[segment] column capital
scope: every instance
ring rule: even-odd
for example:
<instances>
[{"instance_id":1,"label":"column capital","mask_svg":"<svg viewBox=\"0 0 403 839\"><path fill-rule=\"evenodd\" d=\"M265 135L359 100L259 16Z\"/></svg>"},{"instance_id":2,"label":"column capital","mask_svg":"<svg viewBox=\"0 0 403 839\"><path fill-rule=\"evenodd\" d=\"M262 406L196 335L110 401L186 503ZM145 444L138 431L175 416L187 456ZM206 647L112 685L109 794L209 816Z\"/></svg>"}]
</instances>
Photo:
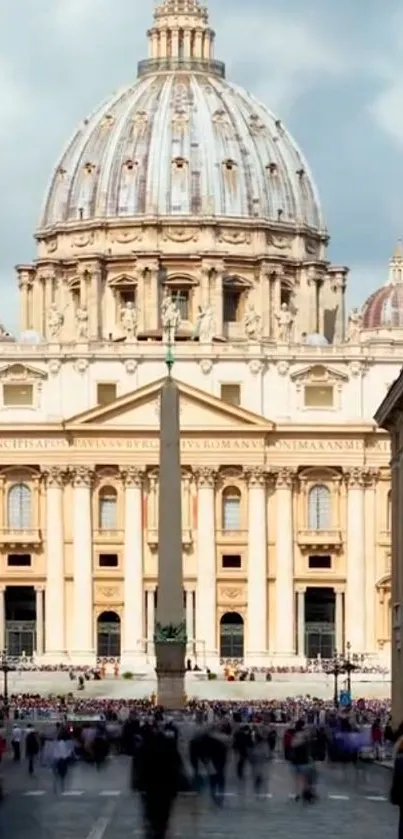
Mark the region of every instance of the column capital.
<instances>
[{"instance_id":1,"label":"column capital","mask_svg":"<svg viewBox=\"0 0 403 839\"><path fill-rule=\"evenodd\" d=\"M41 474L45 480L47 488L62 488L64 485L68 476L68 466L51 466L41 470Z\"/></svg>"},{"instance_id":2,"label":"column capital","mask_svg":"<svg viewBox=\"0 0 403 839\"><path fill-rule=\"evenodd\" d=\"M130 466L121 470L120 473L124 483L126 489L131 488L142 489L144 481L146 475L146 471L145 467L141 466Z\"/></svg>"},{"instance_id":3,"label":"column capital","mask_svg":"<svg viewBox=\"0 0 403 839\"><path fill-rule=\"evenodd\" d=\"M79 466L74 468L71 472L72 483L75 488L91 488L94 477L94 471L88 467L83 466Z\"/></svg>"},{"instance_id":4,"label":"column capital","mask_svg":"<svg viewBox=\"0 0 403 839\"><path fill-rule=\"evenodd\" d=\"M283 467L277 471L276 476L276 489L291 489L292 487L295 476L295 471L287 467Z\"/></svg>"},{"instance_id":5,"label":"column capital","mask_svg":"<svg viewBox=\"0 0 403 839\"><path fill-rule=\"evenodd\" d=\"M34 585L34 589L36 593L42 593L45 591L46 587L44 584L37 584L39 585Z\"/></svg>"},{"instance_id":6,"label":"column capital","mask_svg":"<svg viewBox=\"0 0 403 839\"><path fill-rule=\"evenodd\" d=\"M195 468L195 474L197 482L199 488L214 488L217 477L217 471L210 467L203 466Z\"/></svg>"},{"instance_id":7,"label":"column capital","mask_svg":"<svg viewBox=\"0 0 403 839\"><path fill-rule=\"evenodd\" d=\"M364 475L364 482L367 487L375 487L378 482L380 478L381 473L380 469L371 467L365 470Z\"/></svg>"},{"instance_id":8,"label":"column capital","mask_svg":"<svg viewBox=\"0 0 403 839\"><path fill-rule=\"evenodd\" d=\"M264 489L266 485L266 480L267 476L266 472L263 468L259 467L253 467L245 470L245 476L247 480L248 484L250 488L260 488Z\"/></svg>"},{"instance_id":9,"label":"column capital","mask_svg":"<svg viewBox=\"0 0 403 839\"><path fill-rule=\"evenodd\" d=\"M367 470L361 467L355 467L344 471L344 475L346 483L349 489L360 489L364 488L365 484Z\"/></svg>"},{"instance_id":10,"label":"column capital","mask_svg":"<svg viewBox=\"0 0 403 839\"><path fill-rule=\"evenodd\" d=\"M295 588L295 590L298 595L303 594L305 595L307 590L307 586L299 585L298 584Z\"/></svg>"}]
</instances>

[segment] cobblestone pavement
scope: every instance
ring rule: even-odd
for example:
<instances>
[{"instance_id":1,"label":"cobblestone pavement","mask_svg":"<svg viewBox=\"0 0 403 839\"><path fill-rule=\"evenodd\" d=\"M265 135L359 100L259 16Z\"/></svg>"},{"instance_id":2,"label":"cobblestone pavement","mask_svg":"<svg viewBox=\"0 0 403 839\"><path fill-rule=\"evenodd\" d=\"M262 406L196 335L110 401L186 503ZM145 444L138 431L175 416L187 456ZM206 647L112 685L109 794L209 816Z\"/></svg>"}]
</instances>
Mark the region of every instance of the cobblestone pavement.
<instances>
[{"instance_id":1,"label":"cobblestone pavement","mask_svg":"<svg viewBox=\"0 0 403 839\"><path fill-rule=\"evenodd\" d=\"M319 800L315 805L304 805L293 800L293 781L288 767L282 760L272 763L266 792L257 800L249 789L243 792L238 789L235 780L231 775L223 810L217 809L205 798L201 800L192 795L183 795L178 802L171 833L172 839L186 839L191 836L201 839L242 839L251 831L258 839L271 833L280 839L287 839L297 835L299 839L310 839L314 831L316 839L363 836L367 839L394 839L397 831L397 814L388 801L390 771L383 768L370 768L366 776L359 779L338 769L325 768L320 771ZM106 768L98 773L91 767L79 765L72 771L65 794L54 794L50 770L39 768L34 778L28 778L25 765L3 767L8 792L0 813L0 837L18 839L105 839L125 839L142 835L138 801L128 788L129 765L126 758L112 758Z\"/></svg>"}]
</instances>

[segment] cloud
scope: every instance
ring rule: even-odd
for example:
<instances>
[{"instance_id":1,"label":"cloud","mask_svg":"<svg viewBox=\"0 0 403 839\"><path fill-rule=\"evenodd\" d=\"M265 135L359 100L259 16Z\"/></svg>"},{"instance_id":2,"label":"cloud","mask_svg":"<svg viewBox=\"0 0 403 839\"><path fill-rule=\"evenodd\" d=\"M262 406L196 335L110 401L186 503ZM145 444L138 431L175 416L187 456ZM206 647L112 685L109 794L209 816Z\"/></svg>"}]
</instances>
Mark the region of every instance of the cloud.
<instances>
[{"instance_id":1,"label":"cloud","mask_svg":"<svg viewBox=\"0 0 403 839\"><path fill-rule=\"evenodd\" d=\"M388 88L381 93L370 107L370 112L378 126L397 143L403 145L403 82L398 77ZM403 66L401 72L403 74Z\"/></svg>"}]
</instances>

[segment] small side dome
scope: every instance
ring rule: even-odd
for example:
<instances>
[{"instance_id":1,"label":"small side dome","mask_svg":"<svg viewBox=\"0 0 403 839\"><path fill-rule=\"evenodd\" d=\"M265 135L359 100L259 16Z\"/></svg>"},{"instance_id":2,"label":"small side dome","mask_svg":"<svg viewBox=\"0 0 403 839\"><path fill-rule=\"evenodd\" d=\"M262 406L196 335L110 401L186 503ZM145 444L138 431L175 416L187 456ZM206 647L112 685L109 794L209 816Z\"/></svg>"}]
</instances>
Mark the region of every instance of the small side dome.
<instances>
[{"instance_id":1,"label":"small side dome","mask_svg":"<svg viewBox=\"0 0 403 839\"><path fill-rule=\"evenodd\" d=\"M312 333L304 335L303 343L312 346L328 346L329 343L325 336L319 333Z\"/></svg>"},{"instance_id":2,"label":"small side dome","mask_svg":"<svg viewBox=\"0 0 403 839\"><path fill-rule=\"evenodd\" d=\"M37 345L43 343L44 339L39 333L34 330L26 330L20 334L19 341L25 344Z\"/></svg>"},{"instance_id":3,"label":"small side dome","mask_svg":"<svg viewBox=\"0 0 403 839\"><path fill-rule=\"evenodd\" d=\"M362 328L368 330L393 329L403 329L403 244L399 241L389 263L389 277L387 282L384 286L377 290L369 297L364 305L362 313Z\"/></svg>"},{"instance_id":4,"label":"small side dome","mask_svg":"<svg viewBox=\"0 0 403 839\"><path fill-rule=\"evenodd\" d=\"M403 283L399 283L392 285L388 285L376 291L370 296L364 305L362 324L364 329L397 328L403 328Z\"/></svg>"}]
</instances>

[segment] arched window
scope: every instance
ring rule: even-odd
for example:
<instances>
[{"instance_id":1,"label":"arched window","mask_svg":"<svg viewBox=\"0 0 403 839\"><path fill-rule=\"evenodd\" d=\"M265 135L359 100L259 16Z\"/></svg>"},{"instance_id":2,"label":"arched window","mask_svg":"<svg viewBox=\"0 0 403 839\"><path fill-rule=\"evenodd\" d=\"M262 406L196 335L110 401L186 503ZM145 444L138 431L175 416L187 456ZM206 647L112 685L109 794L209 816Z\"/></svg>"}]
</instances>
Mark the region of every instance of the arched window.
<instances>
[{"instance_id":1,"label":"arched window","mask_svg":"<svg viewBox=\"0 0 403 839\"><path fill-rule=\"evenodd\" d=\"M103 486L99 492L99 530L117 530L117 492L115 488L111 486Z\"/></svg>"},{"instance_id":2,"label":"arched window","mask_svg":"<svg viewBox=\"0 0 403 839\"><path fill-rule=\"evenodd\" d=\"M391 489L388 493L387 498L387 531L391 531L392 527L392 494Z\"/></svg>"},{"instance_id":3,"label":"arched window","mask_svg":"<svg viewBox=\"0 0 403 839\"><path fill-rule=\"evenodd\" d=\"M31 528L32 524L32 493L30 487L22 483L13 485L10 489L8 495L8 527L13 530L23 530Z\"/></svg>"},{"instance_id":4,"label":"arched window","mask_svg":"<svg viewBox=\"0 0 403 839\"><path fill-rule=\"evenodd\" d=\"M235 531L241 529L241 493L237 487L228 487L223 491L222 498L222 529L225 531Z\"/></svg>"},{"instance_id":5,"label":"arched window","mask_svg":"<svg viewBox=\"0 0 403 839\"><path fill-rule=\"evenodd\" d=\"M310 530L325 530L331 528L331 494L329 488L324 485L315 485L310 490L308 498L308 526Z\"/></svg>"}]
</instances>

